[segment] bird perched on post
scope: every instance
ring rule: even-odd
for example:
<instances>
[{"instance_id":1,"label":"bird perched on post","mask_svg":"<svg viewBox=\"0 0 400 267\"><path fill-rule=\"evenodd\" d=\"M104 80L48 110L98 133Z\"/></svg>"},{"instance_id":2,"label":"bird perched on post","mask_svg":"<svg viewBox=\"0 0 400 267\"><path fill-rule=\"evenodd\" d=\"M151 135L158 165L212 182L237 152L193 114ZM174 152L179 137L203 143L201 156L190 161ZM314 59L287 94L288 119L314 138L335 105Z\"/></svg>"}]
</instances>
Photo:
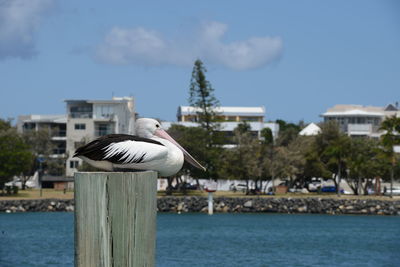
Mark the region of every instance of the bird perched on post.
<instances>
[{"instance_id":1,"label":"bird perched on post","mask_svg":"<svg viewBox=\"0 0 400 267\"><path fill-rule=\"evenodd\" d=\"M103 136L77 149L73 157L78 157L97 168L109 171L118 170L153 170L158 172L160 176L165 177L174 175L181 169L184 161L185 160L194 166L205 171L206 169L198 162L163 129L158 121L150 118L141 118L136 121L135 130L137 135L117 134L112 134Z\"/></svg>"}]
</instances>

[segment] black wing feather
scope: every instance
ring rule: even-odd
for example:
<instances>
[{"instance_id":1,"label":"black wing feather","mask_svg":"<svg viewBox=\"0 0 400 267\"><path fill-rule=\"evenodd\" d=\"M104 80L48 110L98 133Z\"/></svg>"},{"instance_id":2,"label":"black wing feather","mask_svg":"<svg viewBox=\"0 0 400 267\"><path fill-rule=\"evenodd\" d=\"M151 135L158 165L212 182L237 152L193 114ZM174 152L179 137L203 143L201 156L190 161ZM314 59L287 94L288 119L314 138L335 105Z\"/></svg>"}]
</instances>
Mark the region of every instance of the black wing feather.
<instances>
[{"instance_id":1,"label":"black wing feather","mask_svg":"<svg viewBox=\"0 0 400 267\"><path fill-rule=\"evenodd\" d=\"M75 152L73 157L84 156L92 160L98 160L96 161L104 160L106 153L105 148L111 144L125 141L129 140L141 142L146 142L164 146L163 144L157 141L150 139L132 135L122 134L109 134L111 135L106 135L99 138L83 146L78 148ZM121 163L124 154L116 154L111 157L108 157L107 160L113 163ZM143 161L145 154L143 154L140 158L132 161L129 163L139 163Z\"/></svg>"}]
</instances>

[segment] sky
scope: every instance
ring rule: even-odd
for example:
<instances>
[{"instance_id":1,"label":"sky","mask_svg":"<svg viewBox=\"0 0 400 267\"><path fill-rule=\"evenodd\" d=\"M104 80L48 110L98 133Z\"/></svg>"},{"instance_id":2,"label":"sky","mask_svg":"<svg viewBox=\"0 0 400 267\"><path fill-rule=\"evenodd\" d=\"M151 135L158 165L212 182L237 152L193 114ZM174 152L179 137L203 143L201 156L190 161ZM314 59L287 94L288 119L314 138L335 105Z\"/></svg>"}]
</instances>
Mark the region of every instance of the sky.
<instances>
[{"instance_id":1,"label":"sky","mask_svg":"<svg viewBox=\"0 0 400 267\"><path fill-rule=\"evenodd\" d=\"M66 113L64 99L110 99L114 96L134 96L137 111L141 117L152 117L175 122L178 105L188 105L190 79L194 61L201 58L207 70L206 77L210 82L222 106L265 106L267 121L281 119L292 122L317 122L321 120L320 114L336 104L352 104L382 106L400 101L400 2L393 0L352 0L318 1L260 0L244 1L222 0L185 1L181 0L157 1L0 0L0 118L14 118L27 114L61 114Z\"/></svg>"}]
</instances>

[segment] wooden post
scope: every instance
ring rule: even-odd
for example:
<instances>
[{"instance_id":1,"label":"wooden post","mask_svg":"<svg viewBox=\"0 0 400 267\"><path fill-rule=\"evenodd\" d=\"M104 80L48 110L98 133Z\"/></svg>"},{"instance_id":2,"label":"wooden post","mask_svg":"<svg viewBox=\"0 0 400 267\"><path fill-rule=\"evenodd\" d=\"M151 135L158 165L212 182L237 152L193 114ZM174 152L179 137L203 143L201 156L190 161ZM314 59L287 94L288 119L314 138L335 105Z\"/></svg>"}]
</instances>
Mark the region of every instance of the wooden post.
<instances>
[{"instance_id":1,"label":"wooden post","mask_svg":"<svg viewBox=\"0 0 400 267\"><path fill-rule=\"evenodd\" d=\"M156 216L156 207L157 173L152 171L144 172L75 172L75 267L138 266L155 266Z\"/></svg>"}]
</instances>

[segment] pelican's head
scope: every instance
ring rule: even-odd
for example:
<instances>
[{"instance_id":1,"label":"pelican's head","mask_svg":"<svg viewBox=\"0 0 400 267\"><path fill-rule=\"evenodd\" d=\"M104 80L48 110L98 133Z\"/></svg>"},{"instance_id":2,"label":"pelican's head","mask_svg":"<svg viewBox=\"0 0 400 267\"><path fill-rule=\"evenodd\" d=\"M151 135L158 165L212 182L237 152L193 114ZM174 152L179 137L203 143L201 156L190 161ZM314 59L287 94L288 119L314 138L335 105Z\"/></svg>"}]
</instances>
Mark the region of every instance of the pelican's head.
<instances>
[{"instance_id":1,"label":"pelican's head","mask_svg":"<svg viewBox=\"0 0 400 267\"><path fill-rule=\"evenodd\" d=\"M151 138L155 136L168 140L176 146L183 152L185 160L195 167L205 170L207 170L198 162L180 145L164 130L162 129L161 125L157 120L149 118L141 118L136 120L135 130L137 135L144 138Z\"/></svg>"},{"instance_id":2,"label":"pelican's head","mask_svg":"<svg viewBox=\"0 0 400 267\"><path fill-rule=\"evenodd\" d=\"M135 129L136 135L145 138L152 138L155 134L157 129L161 129L161 125L157 120L149 118L140 118L136 120Z\"/></svg>"}]
</instances>

